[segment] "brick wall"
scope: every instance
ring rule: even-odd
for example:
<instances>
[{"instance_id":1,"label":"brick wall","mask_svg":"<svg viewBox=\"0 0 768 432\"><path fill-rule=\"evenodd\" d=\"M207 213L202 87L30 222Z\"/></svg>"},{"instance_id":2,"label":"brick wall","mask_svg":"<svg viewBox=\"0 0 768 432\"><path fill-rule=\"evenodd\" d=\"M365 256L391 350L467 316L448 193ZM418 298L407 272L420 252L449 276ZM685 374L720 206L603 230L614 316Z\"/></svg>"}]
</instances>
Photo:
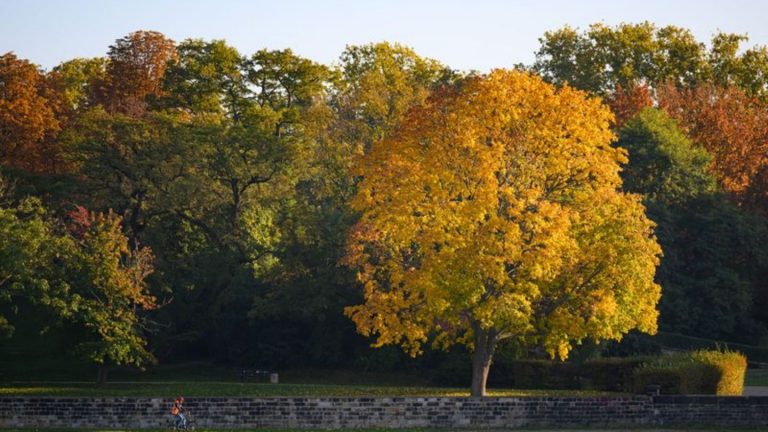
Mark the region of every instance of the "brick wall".
<instances>
[{"instance_id":1,"label":"brick wall","mask_svg":"<svg viewBox=\"0 0 768 432\"><path fill-rule=\"evenodd\" d=\"M675 426L700 424L712 426L768 426L768 397L666 396L650 397L641 396L581 397L486 398L482 399L464 398L404 397L390 398L295 398L188 398L185 403L198 427L233 428L352 428L447 427L496 428L600 425L604 426L655 425ZM0 427L148 428L169 426L171 419L169 411L173 398L0 397Z\"/></svg>"}]
</instances>

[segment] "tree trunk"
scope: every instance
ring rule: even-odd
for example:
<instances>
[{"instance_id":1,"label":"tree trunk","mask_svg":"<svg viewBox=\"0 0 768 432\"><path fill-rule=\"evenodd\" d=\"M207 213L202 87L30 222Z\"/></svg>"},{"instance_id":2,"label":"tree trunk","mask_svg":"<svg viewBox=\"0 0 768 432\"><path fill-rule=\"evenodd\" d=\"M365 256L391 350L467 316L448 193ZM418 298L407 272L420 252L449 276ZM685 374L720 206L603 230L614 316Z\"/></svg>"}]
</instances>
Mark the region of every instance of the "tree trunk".
<instances>
[{"instance_id":1,"label":"tree trunk","mask_svg":"<svg viewBox=\"0 0 768 432\"><path fill-rule=\"evenodd\" d=\"M496 333L492 330L482 329L479 323L473 323L475 350L472 357L473 369L471 389L471 397L481 397L486 396L486 384L496 345Z\"/></svg>"},{"instance_id":2,"label":"tree trunk","mask_svg":"<svg viewBox=\"0 0 768 432\"><path fill-rule=\"evenodd\" d=\"M99 365L97 373L97 384L98 386L102 386L106 385L108 376L109 369L109 365L107 364L107 360Z\"/></svg>"}]
</instances>

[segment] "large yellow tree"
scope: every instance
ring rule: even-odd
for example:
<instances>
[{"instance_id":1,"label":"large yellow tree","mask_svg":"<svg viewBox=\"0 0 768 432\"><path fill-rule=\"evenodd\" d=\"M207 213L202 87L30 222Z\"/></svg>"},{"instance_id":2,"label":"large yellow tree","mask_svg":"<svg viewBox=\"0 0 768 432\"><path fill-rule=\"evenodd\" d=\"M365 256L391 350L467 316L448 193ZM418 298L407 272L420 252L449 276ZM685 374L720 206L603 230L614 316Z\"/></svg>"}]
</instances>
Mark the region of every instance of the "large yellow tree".
<instances>
[{"instance_id":1,"label":"large yellow tree","mask_svg":"<svg viewBox=\"0 0 768 432\"><path fill-rule=\"evenodd\" d=\"M372 148L356 167L362 179L352 205L362 216L350 234L345 262L356 269L364 287L365 303L345 310L363 335L376 336L375 346L398 344L415 356L429 342L442 348L461 343L473 349L472 396L483 396L495 347L502 339L513 338L526 345L544 347L552 357L566 358L573 345L586 338L619 339L631 329L655 332L660 288L653 280L661 252L639 196L621 192L620 167L626 160L626 151L610 145L614 137L608 128L613 116L599 100L566 86L559 90L528 73L497 70L486 76L470 79L453 89L441 91L410 112L395 133Z\"/></svg>"}]
</instances>

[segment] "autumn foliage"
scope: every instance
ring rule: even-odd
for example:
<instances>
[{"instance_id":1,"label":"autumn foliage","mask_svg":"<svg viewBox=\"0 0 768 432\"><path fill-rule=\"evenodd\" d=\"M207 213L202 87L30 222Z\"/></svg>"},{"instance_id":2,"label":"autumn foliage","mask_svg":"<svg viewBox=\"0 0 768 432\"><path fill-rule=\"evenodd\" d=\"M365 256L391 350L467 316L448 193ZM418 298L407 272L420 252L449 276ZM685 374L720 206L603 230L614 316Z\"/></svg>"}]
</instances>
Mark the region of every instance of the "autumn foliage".
<instances>
[{"instance_id":1,"label":"autumn foliage","mask_svg":"<svg viewBox=\"0 0 768 432\"><path fill-rule=\"evenodd\" d=\"M12 52L0 56L0 164L36 172L60 172L61 155L54 138L61 125L57 117L58 101L48 78L34 65L26 60L18 59Z\"/></svg>"},{"instance_id":2,"label":"autumn foliage","mask_svg":"<svg viewBox=\"0 0 768 432\"><path fill-rule=\"evenodd\" d=\"M768 153L768 109L756 98L735 87L720 87L710 84L703 84L693 88L680 88L671 84L667 84L657 89L658 102L679 124L695 143L705 148L713 157L712 169L724 188L738 196L743 196L748 190L755 177L766 165Z\"/></svg>"},{"instance_id":3,"label":"autumn foliage","mask_svg":"<svg viewBox=\"0 0 768 432\"><path fill-rule=\"evenodd\" d=\"M644 109L653 106L654 102L652 95L652 91L647 85L641 84L625 87L618 85L615 91L606 98L606 102L614 113L615 117L615 124L617 128L620 128Z\"/></svg>"},{"instance_id":4,"label":"autumn foliage","mask_svg":"<svg viewBox=\"0 0 768 432\"><path fill-rule=\"evenodd\" d=\"M161 86L164 75L169 63L176 55L175 43L159 32L151 31L138 31L118 40L110 47L108 55L109 61L106 68L106 76L98 91L98 101L106 107L108 111L136 115L142 114L146 108L147 97L151 96L158 97L162 94Z\"/></svg>"},{"instance_id":5,"label":"autumn foliage","mask_svg":"<svg viewBox=\"0 0 768 432\"><path fill-rule=\"evenodd\" d=\"M377 335L376 346L399 344L415 355L432 336L436 345L466 344L475 350L472 395L484 395L487 374L496 344L506 338L544 346L550 355L565 358L575 342L588 338L617 339L633 328L654 333L660 289L653 280L660 250L638 197L620 192L619 166L627 161L625 152L610 145L614 137L608 128L613 116L599 101L567 87L558 90L531 74L498 70L485 77L468 80L459 90L444 90L410 113L393 136L376 146L360 163L356 173L364 178L351 205L363 215L350 234L346 262L357 270L364 287L365 304L346 309L363 335Z\"/></svg>"},{"instance_id":6,"label":"autumn foliage","mask_svg":"<svg viewBox=\"0 0 768 432\"><path fill-rule=\"evenodd\" d=\"M368 367L388 355L400 366L409 360L397 350L367 350L369 341L354 331L375 339L374 346L398 345L410 354L462 345L473 351L473 394L481 395L497 345L509 353L568 358L584 340L618 340L631 329L667 331L753 344L768 336L765 244L768 240L768 48L741 49L746 36L718 33L707 46L682 27L645 24L593 25L583 32L569 27L544 34L533 65L485 74L456 70L392 42L347 46L337 63L326 66L284 49L242 53L222 40L187 39L177 43L155 31L138 31L116 40L103 57L70 59L47 71L8 52L0 60L0 331L19 334L26 310L51 314L46 326L65 322L78 330L80 352L97 363L139 366L188 354L232 363L282 367L348 367L352 358Z\"/></svg>"}]
</instances>

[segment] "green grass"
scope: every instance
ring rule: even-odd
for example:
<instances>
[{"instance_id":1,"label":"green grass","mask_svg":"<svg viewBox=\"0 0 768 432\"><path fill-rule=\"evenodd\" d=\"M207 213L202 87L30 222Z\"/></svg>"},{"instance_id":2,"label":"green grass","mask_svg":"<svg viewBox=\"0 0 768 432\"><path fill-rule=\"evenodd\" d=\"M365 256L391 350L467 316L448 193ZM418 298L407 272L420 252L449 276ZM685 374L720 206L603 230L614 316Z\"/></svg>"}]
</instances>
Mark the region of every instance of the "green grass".
<instances>
[{"instance_id":1,"label":"green grass","mask_svg":"<svg viewBox=\"0 0 768 432\"><path fill-rule=\"evenodd\" d=\"M456 397L469 396L469 390L465 388L445 388L414 386L332 385L328 384L276 384L220 382L115 382L101 387L86 383L11 383L0 386L0 396L80 396L85 397L124 396L171 397L182 394L186 397L278 397L282 396L293 397L338 397L375 396L379 397L416 396L447 396ZM552 390L490 389L489 396L591 396L610 395L614 393L591 391Z\"/></svg>"},{"instance_id":2,"label":"green grass","mask_svg":"<svg viewBox=\"0 0 768 432\"><path fill-rule=\"evenodd\" d=\"M748 369L746 374L745 383L746 386L768 386L768 369Z\"/></svg>"}]
</instances>

